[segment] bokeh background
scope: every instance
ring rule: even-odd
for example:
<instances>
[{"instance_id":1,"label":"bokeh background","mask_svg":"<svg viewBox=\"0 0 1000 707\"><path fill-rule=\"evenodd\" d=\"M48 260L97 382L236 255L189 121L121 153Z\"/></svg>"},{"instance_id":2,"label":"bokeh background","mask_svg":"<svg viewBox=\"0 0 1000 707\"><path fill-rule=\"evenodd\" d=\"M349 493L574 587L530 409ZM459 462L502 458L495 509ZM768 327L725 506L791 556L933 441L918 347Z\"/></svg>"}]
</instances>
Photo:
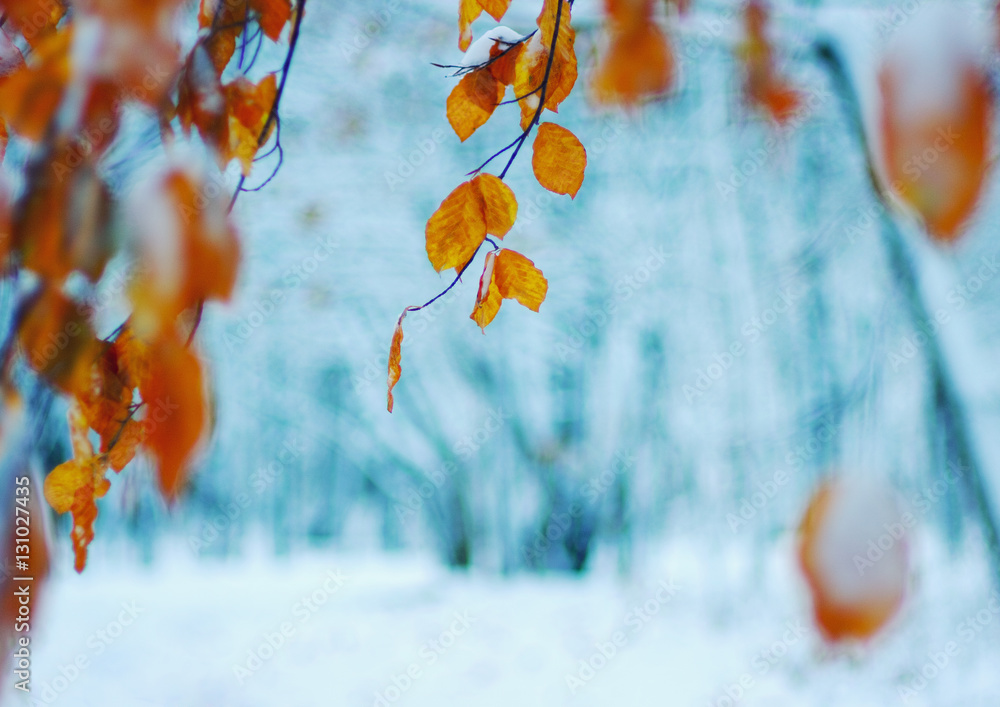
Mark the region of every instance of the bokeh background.
<instances>
[{"instance_id":1,"label":"bokeh background","mask_svg":"<svg viewBox=\"0 0 1000 707\"><path fill-rule=\"evenodd\" d=\"M472 274L432 307L408 317L394 414L384 411L388 339L403 306L424 302L451 282L431 269L424 250L423 223L463 175L516 135L517 107L507 107L463 145L449 128L443 107L454 80L430 62L456 63L456 2L393 0L311 0L282 109L283 168L265 190L242 195L235 212L245 250L237 297L206 312L199 339L212 373L215 429L182 503L168 510L142 460L112 482L84 574L73 573L66 518L55 519L56 568L38 620L31 703L7 689L10 704L109 705L660 705L728 707L735 705L995 705L1000 697L1000 639L985 513L1000 500L1000 296L997 181L991 178L982 206L960 244L933 246L916 226L888 217L870 184L863 141L818 46L829 25L884 41L931 2L848 3L870 26L821 21L845 3L797 1L777 25L783 70L806 95L806 111L779 130L743 105L732 49L742 27L737 3L699 1L672 34L681 74L672 98L626 114L589 106L582 83L557 116L588 148L587 178L576 200L552 195L536 184L525 153L508 174L521 211L506 244L532 258L549 279L549 294L538 315L508 303L484 335L470 319L478 278ZM809 599L795 564L795 530L817 481L839 469L891 482L920 521L912 536L913 578L903 609L879 638L848 650L825 647L811 620ZM578 0L573 15L584 82L599 40L600 2ZM123 193L132 185L128 160L154 150L155 132L138 120L112 169ZM41 446L52 466L68 456L64 409L56 402ZM504 23L523 33L533 26L538 3L516 0ZM928 678L920 673L951 640L961 648ZM111 282L106 317L115 322L121 287ZM259 61L279 66L281 47Z\"/></svg>"}]
</instances>

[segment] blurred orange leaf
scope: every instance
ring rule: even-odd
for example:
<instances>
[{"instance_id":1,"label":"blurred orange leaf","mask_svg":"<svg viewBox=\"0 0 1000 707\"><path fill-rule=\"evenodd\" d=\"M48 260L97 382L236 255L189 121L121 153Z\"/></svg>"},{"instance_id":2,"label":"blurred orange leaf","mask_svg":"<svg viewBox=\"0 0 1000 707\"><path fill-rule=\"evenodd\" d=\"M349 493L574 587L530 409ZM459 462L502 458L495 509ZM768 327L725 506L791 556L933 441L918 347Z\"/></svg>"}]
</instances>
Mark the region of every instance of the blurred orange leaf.
<instances>
[{"instance_id":1,"label":"blurred orange leaf","mask_svg":"<svg viewBox=\"0 0 1000 707\"><path fill-rule=\"evenodd\" d=\"M150 342L148 363L150 375L138 385L144 404L145 438L144 447L155 460L160 487L166 497L172 499L180 492L186 479L187 467L205 429L208 416L202 369L198 358L185 346L171 337L164 337Z\"/></svg>"},{"instance_id":2,"label":"blurred orange leaf","mask_svg":"<svg viewBox=\"0 0 1000 707\"><path fill-rule=\"evenodd\" d=\"M763 109L777 124L785 124L797 113L801 104L801 97L777 72L774 65L773 50L767 32L769 17L769 12L762 0L751 0L747 5L744 18L746 37L738 52L743 62L745 71L744 86L744 96L749 103Z\"/></svg>"},{"instance_id":3,"label":"blurred orange leaf","mask_svg":"<svg viewBox=\"0 0 1000 707\"><path fill-rule=\"evenodd\" d=\"M135 207L162 209L173 217L160 221L138 219L136 235L140 264L145 276L134 281L130 294L134 307L133 327L147 340L152 340L154 332L174 327L177 316L183 311L207 299L228 299L235 283L240 252L237 237L228 217L226 199L216 191L211 192L198 176L175 167L163 175L153 186L154 194L149 197L157 203Z\"/></svg>"},{"instance_id":4,"label":"blurred orange leaf","mask_svg":"<svg viewBox=\"0 0 1000 707\"><path fill-rule=\"evenodd\" d=\"M269 74L256 85L241 77L224 86L228 116L229 152L223 157L227 161L235 157L240 160L243 175L248 176L252 168L254 159L261 145L268 140L268 135L262 135L276 98L277 84L275 75ZM268 129L269 134L273 131L276 122L272 121Z\"/></svg>"},{"instance_id":5,"label":"blurred orange leaf","mask_svg":"<svg viewBox=\"0 0 1000 707\"><path fill-rule=\"evenodd\" d=\"M4 0L0 5L4 14L13 26L21 32L32 48L36 48L40 42L53 33L57 25L66 12L66 4L60 0L55 0L43 3L38 0Z\"/></svg>"},{"instance_id":6,"label":"blurred orange leaf","mask_svg":"<svg viewBox=\"0 0 1000 707\"><path fill-rule=\"evenodd\" d=\"M674 78L674 58L665 37L653 19L653 0L605 0L609 36L609 45L594 74L592 85L595 100L604 104L634 105L644 98L658 96L669 90Z\"/></svg>"},{"instance_id":7,"label":"blurred orange leaf","mask_svg":"<svg viewBox=\"0 0 1000 707\"><path fill-rule=\"evenodd\" d=\"M19 328L19 342L26 361L39 374L62 391L72 395L89 387L91 365L100 352L94 333L81 308L54 287L46 285L30 305Z\"/></svg>"},{"instance_id":8,"label":"blurred orange leaf","mask_svg":"<svg viewBox=\"0 0 1000 707\"><path fill-rule=\"evenodd\" d=\"M209 32L202 45L211 61L217 75L221 75L235 52L237 40L248 18L248 0L201 0L199 12L199 26Z\"/></svg>"},{"instance_id":9,"label":"blurred orange leaf","mask_svg":"<svg viewBox=\"0 0 1000 707\"><path fill-rule=\"evenodd\" d=\"M29 174L29 187L22 195L13 225L13 243L21 252L23 266L54 282L62 282L74 269L82 272L93 282L98 281L113 252L113 237L111 231L112 199L110 191L91 162L75 162L73 168L67 165L68 143L59 140L39 158L44 167Z\"/></svg>"},{"instance_id":10,"label":"blurred orange leaf","mask_svg":"<svg viewBox=\"0 0 1000 707\"><path fill-rule=\"evenodd\" d=\"M992 128L994 113L994 96L989 78L978 65L967 63L958 68L951 84L946 87L930 87L918 76L908 75L906 65L889 64L881 70L879 81L882 102L880 125L883 163L891 192L919 214L930 236L944 242L956 241L981 198L992 162ZM904 111L902 95L912 96L916 92L946 91L953 98L947 106L931 111Z\"/></svg>"},{"instance_id":11,"label":"blurred orange leaf","mask_svg":"<svg viewBox=\"0 0 1000 707\"><path fill-rule=\"evenodd\" d=\"M258 22L265 35L273 41L278 41L281 33L291 16L291 5L290 0L250 0L251 7L258 13Z\"/></svg>"},{"instance_id":12,"label":"blurred orange leaf","mask_svg":"<svg viewBox=\"0 0 1000 707\"><path fill-rule=\"evenodd\" d=\"M812 497L799 528L798 560L812 595L815 619L825 638L831 641L871 638L895 615L903 601L908 578L908 556L906 530L916 522L915 517L902 514L890 490L867 480L835 478L822 483ZM881 545L883 536L891 542L888 548L875 547L881 554L873 557L871 548L877 540Z\"/></svg>"},{"instance_id":13,"label":"blurred orange leaf","mask_svg":"<svg viewBox=\"0 0 1000 707\"><path fill-rule=\"evenodd\" d=\"M84 569L87 557L87 549L94 536L93 525L98 513L96 499L103 497L110 488L110 483L105 477L108 462L104 456L94 456L92 447L85 441L87 424L80 409L75 404L70 406L69 423L74 449L74 458L58 466L49 473L44 482L44 495L54 510L59 513L73 512L73 527L71 533L75 557L75 568L79 573Z\"/></svg>"},{"instance_id":14,"label":"blurred orange leaf","mask_svg":"<svg viewBox=\"0 0 1000 707\"><path fill-rule=\"evenodd\" d=\"M72 27L48 34L38 43L31 55L31 63L15 71L0 82L0 115L15 132L28 139L35 141L41 140L62 100L65 88L70 76L70 48L72 40Z\"/></svg>"}]
</instances>

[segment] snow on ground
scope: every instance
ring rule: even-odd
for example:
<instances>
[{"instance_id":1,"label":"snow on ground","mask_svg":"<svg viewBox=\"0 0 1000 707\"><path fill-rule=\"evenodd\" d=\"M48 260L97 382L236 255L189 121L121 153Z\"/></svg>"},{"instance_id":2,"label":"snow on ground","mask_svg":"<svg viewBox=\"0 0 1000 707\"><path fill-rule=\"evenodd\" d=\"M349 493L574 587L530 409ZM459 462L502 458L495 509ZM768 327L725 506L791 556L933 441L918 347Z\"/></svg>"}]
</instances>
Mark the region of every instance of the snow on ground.
<instances>
[{"instance_id":1,"label":"snow on ground","mask_svg":"<svg viewBox=\"0 0 1000 707\"><path fill-rule=\"evenodd\" d=\"M710 548L695 540L675 540L632 581L616 579L608 566L579 578L557 575L508 578L447 572L430 559L313 552L280 561L261 554L221 563L198 562L178 547L148 569L95 561L81 577L64 571L53 581L35 632L32 703L18 695L8 703L116 707L377 705L576 706L804 706L885 707L896 704L929 707L996 705L1000 695L1000 599L988 592L981 552L962 562L942 560L943 551L924 551L923 570L910 602L889 631L868 648L834 652L824 648L808 619L808 611L790 563L791 547L788 538L777 543L767 560L755 571L745 547ZM919 670L932 677L921 684Z\"/></svg>"}]
</instances>

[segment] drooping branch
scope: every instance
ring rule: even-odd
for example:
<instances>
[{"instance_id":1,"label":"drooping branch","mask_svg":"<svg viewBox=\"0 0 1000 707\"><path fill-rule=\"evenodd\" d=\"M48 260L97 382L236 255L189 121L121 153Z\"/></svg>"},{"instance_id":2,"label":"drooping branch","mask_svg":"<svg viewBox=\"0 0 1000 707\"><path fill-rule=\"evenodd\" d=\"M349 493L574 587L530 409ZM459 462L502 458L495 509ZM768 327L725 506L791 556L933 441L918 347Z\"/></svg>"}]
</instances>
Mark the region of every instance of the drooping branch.
<instances>
[{"instance_id":1,"label":"drooping branch","mask_svg":"<svg viewBox=\"0 0 1000 707\"><path fill-rule=\"evenodd\" d=\"M476 169L467 174L471 176L479 173L492 161L509 150L514 149L504 168L499 175L499 179L503 179L515 160L519 151L535 126L539 123L542 112L544 108L559 37L563 5L566 0L558 0L552 40L549 49L544 76L539 86L531 92L522 98L526 98L536 91L539 91L539 101L532 119L519 136L509 144L491 156Z\"/></svg>"},{"instance_id":2,"label":"drooping branch","mask_svg":"<svg viewBox=\"0 0 1000 707\"><path fill-rule=\"evenodd\" d=\"M947 356L936 333L928 334L925 348L935 399L935 407L943 424L947 445L963 471L961 477L978 511L995 583L1000 584L1000 526L992 503L960 388L956 380L954 365ZM931 311L919 284L918 266L906 243L899 224L888 209L881 210L883 243L897 283L909 310L912 321L916 323L932 321ZM861 149L867 150L861 107L856 93L847 75L842 57L835 47L825 41L816 46L817 56L830 73L834 90L839 96L848 121L853 127Z\"/></svg>"}]
</instances>

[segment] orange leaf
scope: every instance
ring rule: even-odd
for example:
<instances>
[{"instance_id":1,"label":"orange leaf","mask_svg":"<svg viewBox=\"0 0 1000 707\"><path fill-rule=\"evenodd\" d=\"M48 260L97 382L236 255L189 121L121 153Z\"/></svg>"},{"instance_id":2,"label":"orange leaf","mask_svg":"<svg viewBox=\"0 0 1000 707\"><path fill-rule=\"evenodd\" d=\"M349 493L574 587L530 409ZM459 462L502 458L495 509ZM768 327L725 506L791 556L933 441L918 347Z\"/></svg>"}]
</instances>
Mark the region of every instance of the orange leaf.
<instances>
[{"instance_id":1,"label":"orange leaf","mask_svg":"<svg viewBox=\"0 0 1000 707\"><path fill-rule=\"evenodd\" d=\"M951 242L959 238L982 197L992 162L992 128L995 110L993 92L988 74L974 63L959 60L942 66L942 72L948 72L949 80L946 86L929 86L923 76L910 74L905 63L890 62L880 71L881 110L880 123L882 154L878 156L888 184L882 186L918 214L930 235L943 242ZM936 92L949 96L947 103L925 110L907 110L904 106L916 96L925 96Z\"/></svg>"},{"instance_id":2,"label":"orange leaf","mask_svg":"<svg viewBox=\"0 0 1000 707\"><path fill-rule=\"evenodd\" d=\"M542 273L530 259L512 250L503 249L497 257L493 273L493 278L500 296L506 299L515 299L524 306L537 313L546 296L548 284Z\"/></svg>"},{"instance_id":3,"label":"orange leaf","mask_svg":"<svg viewBox=\"0 0 1000 707\"><path fill-rule=\"evenodd\" d=\"M86 423L78 406L74 403L69 410L69 421L74 453L74 458L58 466L49 473L44 482L44 496L57 513L73 512L73 527L71 533L74 549L76 570L81 573L86 563L87 549L94 536L93 525L98 513L96 499L103 497L110 487L110 482L104 477L107 470L107 459L103 456L94 456L92 447L86 437Z\"/></svg>"},{"instance_id":4,"label":"orange leaf","mask_svg":"<svg viewBox=\"0 0 1000 707\"><path fill-rule=\"evenodd\" d=\"M468 262L485 238L487 233L485 207L482 192L470 180L461 184L447 196L428 221L425 231L427 255L431 263L438 272L463 265Z\"/></svg>"},{"instance_id":5,"label":"orange leaf","mask_svg":"<svg viewBox=\"0 0 1000 707\"><path fill-rule=\"evenodd\" d=\"M447 115L449 122L462 142L469 137L490 118L496 108L503 99L505 88L494 76L490 70L481 69L466 74L454 88L447 99Z\"/></svg>"},{"instance_id":6,"label":"orange leaf","mask_svg":"<svg viewBox=\"0 0 1000 707\"><path fill-rule=\"evenodd\" d=\"M289 0L250 0L250 5L259 13L258 22L265 35L273 41L278 41L281 33L291 16L291 4Z\"/></svg>"},{"instance_id":7,"label":"orange leaf","mask_svg":"<svg viewBox=\"0 0 1000 707\"><path fill-rule=\"evenodd\" d=\"M69 55L72 38L72 27L61 31L47 34L34 50L31 64L18 69L0 82L0 115L15 132L28 139L38 141L43 138L51 120L62 101L65 88L70 76L70 66Z\"/></svg>"},{"instance_id":8,"label":"orange leaf","mask_svg":"<svg viewBox=\"0 0 1000 707\"><path fill-rule=\"evenodd\" d=\"M44 3L34 0L4 0L1 7L10 23L22 33L32 48L36 48L41 42L53 32L66 11L65 3L60 0Z\"/></svg>"},{"instance_id":9,"label":"orange leaf","mask_svg":"<svg viewBox=\"0 0 1000 707\"><path fill-rule=\"evenodd\" d=\"M575 53L575 31L571 25L571 8L568 0L544 0L543 7L537 21L541 43L545 50L547 60L558 23L558 35L547 88L545 96L545 108L557 112L559 104L571 93L577 77L577 61Z\"/></svg>"},{"instance_id":10,"label":"orange leaf","mask_svg":"<svg viewBox=\"0 0 1000 707\"><path fill-rule=\"evenodd\" d=\"M240 77L224 86L226 102L229 113L245 126L259 134L263 129L275 101L277 90L277 80L275 74L269 74L256 84L244 78Z\"/></svg>"},{"instance_id":11,"label":"orange leaf","mask_svg":"<svg viewBox=\"0 0 1000 707\"><path fill-rule=\"evenodd\" d=\"M85 459L73 459L57 467L47 476L44 486L44 493L50 504L58 513L73 512L73 527L71 533L75 557L74 565L77 572L82 572L86 564L87 548L94 537L93 524L98 514L96 499L104 496L110 487L110 483L104 476L107 469L107 460L96 456Z\"/></svg>"},{"instance_id":12,"label":"orange leaf","mask_svg":"<svg viewBox=\"0 0 1000 707\"><path fill-rule=\"evenodd\" d=\"M239 258L239 244L227 213L227 201L219 191L202 182L199 176L174 167L153 184L146 194L135 198L135 232L140 263L144 276L135 280L130 290L134 311L132 325L141 336L151 341L157 331L173 327L180 313L206 299L228 299L235 283ZM151 209L164 216L158 219L142 218Z\"/></svg>"},{"instance_id":13,"label":"orange leaf","mask_svg":"<svg viewBox=\"0 0 1000 707\"><path fill-rule=\"evenodd\" d=\"M88 422L79 404L74 399L69 408L67 414L72 453L74 458L82 459L94 456L94 449L90 440Z\"/></svg>"},{"instance_id":14,"label":"orange leaf","mask_svg":"<svg viewBox=\"0 0 1000 707\"><path fill-rule=\"evenodd\" d=\"M30 366L47 380L64 392L72 395L89 388L91 364L100 353L94 333L81 307L52 286L43 286L42 291L28 308L18 332L19 340L25 359Z\"/></svg>"},{"instance_id":15,"label":"orange leaf","mask_svg":"<svg viewBox=\"0 0 1000 707\"><path fill-rule=\"evenodd\" d=\"M653 20L653 1L624 2L609 0L606 3L610 38L608 49L594 74L592 86L595 101L606 104L634 105L644 98L665 93L672 85L674 73L674 59L665 37Z\"/></svg>"},{"instance_id":16,"label":"orange leaf","mask_svg":"<svg viewBox=\"0 0 1000 707\"><path fill-rule=\"evenodd\" d=\"M506 13L512 0L477 0L482 8L497 21L500 21Z\"/></svg>"},{"instance_id":17,"label":"orange leaf","mask_svg":"<svg viewBox=\"0 0 1000 707\"><path fill-rule=\"evenodd\" d=\"M230 139L228 133L229 122L227 112L226 98L217 72L213 65L208 49L202 45L197 45L192 51L180 75L178 87L177 115L182 128L186 134L190 134L192 126L196 127L204 142L213 148L219 156L221 168L228 164L228 154L230 147Z\"/></svg>"},{"instance_id":18,"label":"orange leaf","mask_svg":"<svg viewBox=\"0 0 1000 707\"><path fill-rule=\"evenodd\" d=\"M500 43L496 41L490 50L490 56L493 61L488 65L488 69L499 82L505 86L514 85L516 74L516 66L517 58L524 47L523 43L504 49L500 47Z\"/></svg>"},{"instance_id":19,"label":"orange leaf","mask_svg":"<svg viewBox=\"0 0 1000 707\"><path fill-rule=\"evenodd\" d=\"M149 379L149 344L136 336L131 325L125 325L122 329L114 343L115 356L117 363L117 371L123 385L134 390L140 383Z\"/></svg>"},{"instance_id":20,"label":"orange leaf","mask_svg":"<svg viewBox=\"0 0 1000 707\"><path fill-rule=\"evenodd\" d=\"M149 379L140 382L140 391L145 407L144 419L146 430L145 447L156 461L160 487L166 497L172 500L183 487L186 477L187 466L203 434L207 419L207 409L201 365L196 356L186 347L172 338L163 337L149 343Z\"/></svg>"},{"instance_id":21,"label":"orange leaf","mask_svg":"<svg viewBox=\"0 0 1000 707\"><path fill-rule=\"evenodd\" d=\"M486 228L486 232L501 239L509 232L513 225L517 214L517 202L513 192L504 182L494 175L486 173L481 173L472 179L472 183L480 192L484 202Z\"/></svg>"},{"instance_id":22,"label":"orange leaf","mask_svg":"<svg viewBox=\"0 0 1000 707\"><path fill-rule=\"evenodd\" d=\"M767 31L769 19L769 11L761 0L752 0L747 6L744 18L746 37L739 51L745 67L744 95L748 103L764 110L777 124L784 124L796 114L801 103L800 95L787 85L786 81L779 76L774 66L773 51Z\"/></svg>"},{"instance_id":23,"label":"orange leaf","mask_svg":"<svg viewBox=\"0 0 1000 707\"><path fill-rule=\"evenodd\" d=\"M553 123L544 123L539 126L533 146L532 166L535 175L540 184L547 189L558 194L567 194L574 198L583 182L585 169L587 162L586 152L583 146L572 132Z\"/></svg>"},{"instance_id":24,"label":"orange leaf","mask_svg":"<svg viewBox=\"0 0 1000 707\"><path fill-rule=\"evenodd\" d=\"M869 480L842 477L825 480L813 495L798 530L798 561L812 596L814 616L824 638L832 642L844 640L867 640L875 634L897 613L904 599L909 575L908 540L900 521L903 514L890 487ZM856 559L865 557L873 538L881 538L885 528L899 525L901 535L893 536L893 545L881 550L881 559L871 565L858 567Z\"/></svg>"},{"instance_id":25,"label":"orange leaf","mask_svg":"<svg viewBox=\"0 0 1000 707\"><path fill-rule=\"evenodd\" d=\"M222 74L235 52L238 37L243 30L248 14L248 0L201 0L199 15L199 24L202 29L217 28L212 29L202 45L207 52L218 76Z\"/></svg>"},{"instance_id":26,"label":"orange leaf","mask_svg":"<svg viewBox=\"0 0 1000 707\"><path fill-rule=\"evenodd\" d=\"M501 305L502 299L494 278L496 258L496 253L492 251L486 255L483 272L480 279L476 302L471 317L481 328L485 335L485 327L493 320Z\"/></svg>"},{"instance_id":27,"label":"orange leaf","mask_svg":"<svg viewBox=\"0 0 1000 707\"><path fill-rule=\"evenodd\" d=\"M404 310L397 322L391 342L388 363L388 377L387 406L388 412L392 413L394 405L393 389L401 377L401 346L403 338L403 334L402 323L406 315L409 310Z\"/></svg>"},{"instance_id":28,"label":"orange leaf","mask_svg":"<svg viewBox=\"0 0 1000 707\"><path fill-rule=\"evenodd\" d=\"M71 153L67 141L60 141L43 154L43 168L29 172L29 188L23 193L13 226L14 244L21 250L24 266L53 282L62 282L74 269L83 272L92 281L98 281L113 252L113 235L111 229L112 199L110 191L91 162L82 162L71 168L67 166L65 155Z\"/></svg>"},{"instance_id":29,"label":"orange leaf","mask_svg":"<svg viewBox=\"0 0 1000 707\"><path fill-rule=\"evenodd\" d=\"M482 12L482 7L479 0L459 0L459 28L460 32L459 43L459 47L462 52L466 51L472 43L473 35L471 29L472 22L479 17Z\"/></svg>"},{"instance_id":30,"label":"orange leaf","mask_svg":"<svg viewBox=\"0 0 1000 707\"><path fill-rule=\"evenodd\" d=\"M143 421L131 419L124 424L114 445L107 453L111 468L116 472L122 471L134 458L139 445L146 440L146 427Z\"/></svg>"},{"instance_id":31,"label":"orange leaf","mask_svg":"<svg viewBox=\"0 0 1000 707\"><path fill-rule=\"evenodd\" d=\"M235 157L240 160L243 176L248 176L252 168L254 159L262 143L266 141L268 136L262 133L273 106L276 96L276 77L271 73L256 85L241 77L226 85L224 89L229 117L228 135L229 141L228 152L223 156L226 162ZM267 132L272 132L275 124L273 120Z\"/></svg>"},{"instance_id":32,"label":"orange leaf","mask_svg":"<svg viewBox=\"0 0 1000 707\"><path fill-rule=\"evenodd\" d=\"M100 435L102 444L102 451L105 451L105 445L118 433L129 414L129 408L133 399L133 389L125 385L119 373L119 363L117 350L114 345L102 343L103 353L93 364L91 370L91 386L79 394L77 400L90 428Z\"/></svg>"}]
</instances>

